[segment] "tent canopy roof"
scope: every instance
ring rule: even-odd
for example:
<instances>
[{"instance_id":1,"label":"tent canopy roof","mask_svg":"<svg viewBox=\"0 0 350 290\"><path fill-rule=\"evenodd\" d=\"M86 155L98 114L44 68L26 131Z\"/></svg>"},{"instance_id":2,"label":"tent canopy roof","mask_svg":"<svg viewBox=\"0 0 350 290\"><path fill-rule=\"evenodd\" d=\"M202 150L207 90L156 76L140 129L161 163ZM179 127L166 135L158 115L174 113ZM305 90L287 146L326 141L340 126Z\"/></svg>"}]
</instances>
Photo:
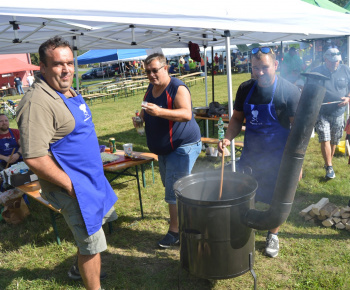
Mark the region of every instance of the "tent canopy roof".
<instances>
[{"instance_id":1,"label":"tent canopy roof","mask_svg":"<svg viewBox=\"0 0 350 290\"><path fill-rule=\"evenodd\" d=\"M16 72L25 71L40 70L40 67L38 66L26 63L16 58L11 58L7 59L4 59L0 60L0 74L3 74Z\"/></svg>"},{"instance_id":2,"label":"tent canopy roof","mask_svg":"<svg viewBox=\"0 0 350 290\"><path fill-rule=\"evenodd\" d=\"M286 10L285 1L273 0L246 0L242 8L242 2L237 0L216 0L215 10L209 5L203 5L203 1L195 0L191 1L179 0L170 8L168 3L160 0L134 0L117 5L115 1L85 1L83 5L81 1L46 1L42 0L32 1L17 0L0 4L0 53L8 53L37 52L39 46L42 42L55 35L60 35L71 41L74 48L80 50L130 48L161 48L187 47L189 40L202 46L225 45L225 35L229 35L231 44L243 44L318 38L345 35L350 35L350 15L331 11L308 4L299 0L290 0Z\"/></svg>"}]
</instances>

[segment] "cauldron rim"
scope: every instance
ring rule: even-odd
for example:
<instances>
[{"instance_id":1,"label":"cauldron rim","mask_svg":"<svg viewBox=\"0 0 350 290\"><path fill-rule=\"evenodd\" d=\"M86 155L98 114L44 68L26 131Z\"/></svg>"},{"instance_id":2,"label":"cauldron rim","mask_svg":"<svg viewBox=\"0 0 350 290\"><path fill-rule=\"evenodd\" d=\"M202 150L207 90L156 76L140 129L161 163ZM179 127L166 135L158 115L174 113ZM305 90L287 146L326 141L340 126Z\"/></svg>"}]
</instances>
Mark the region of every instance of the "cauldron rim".
<instances>
[{"instance_id":1,"label":"cauldron rim","mask_svg":"<svg viewBox=\"0 0 350 290\"><path fill-rule=\"evenodd\" d=\"M242 173L229 171L225 171L224 176L224 180L233 178L236 181L244 181L245 184L249 184L249 192L243 195L231 199L215 200L204 200L191 198L183 195L180 191L189 186L200 182L204 180L211 180L216 181L221 178L221 171L213 171L211 172L200 172L191 174L181 178L175 182L174 187L175 195L177 200L181 200L191 204L206 206L229 206L234 204L238 204L247 200L255 197L255 193L258 186L257 182L252 176ZM218 196L219 194L219 187L218 189Z\"/></svg>"}]
</instances>

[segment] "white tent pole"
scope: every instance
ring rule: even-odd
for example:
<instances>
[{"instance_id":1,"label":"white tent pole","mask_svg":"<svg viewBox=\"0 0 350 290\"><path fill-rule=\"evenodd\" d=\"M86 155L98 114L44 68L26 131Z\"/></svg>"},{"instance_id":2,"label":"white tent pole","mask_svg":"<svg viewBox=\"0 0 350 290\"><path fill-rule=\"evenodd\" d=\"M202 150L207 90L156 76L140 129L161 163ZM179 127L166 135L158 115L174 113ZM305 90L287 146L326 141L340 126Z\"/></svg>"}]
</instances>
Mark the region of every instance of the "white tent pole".
<instances>
[{"instance_id":1,"label":"white tent pole","mask_svg":"<svg viewBox=\"0 0 350 290\"><path fill-rule=\"evenodd\" d=\"M349 60L350 54L350 37L348 34L347 39L347 64L350 68L350 58ZM347 116L346 120L348 120L350 112L349 111L349 104L347 107Z\"/></svg>"},{"instance_id":2,"label":"white tent pole","mask_svg":"<svg viewBox=\"0 0 350 290\"><path fill-rule=\"evenodd\" d=\"M208 108L208 90L207 73L207 54L206 46L204 46L204 64L205 82L205 93L206 105ZM206 133L205 131L206 137L209 137L209 121L207 120L205 120L206 124L205 129L206 127Z\"/></svg>"},{"instance_id":3,"label":"white tent pole","mask_svg":"<svg viewBox=\"0 0 350 290\"><path fill-rule=\"evenodd\" d=\"M73 50L74 62L75 71L76 85L76 89L79 95L79 89L80 91L79 84L79 79L78 66L77 53L77 49L78 51L76 40L76 36L73 36Z\"/></svg>"},{"instance_id":4,"label":"white tent pole","mask_svg":"<svg viewBox=\"0 0 350 290\"><path fill-rule=\"evenodd\" d=\"M233 106L232 85L232 80L231 63L230 61L226 61L227 80L228 92L228 106L229 120L230 120L233 114ZM231 157L232 171L234 172L236 171L235 158L235 139L231 140ZM225 35L226 55L226 60L230 54L230 31L225 31Z\"/></svg>"}]
</instances>

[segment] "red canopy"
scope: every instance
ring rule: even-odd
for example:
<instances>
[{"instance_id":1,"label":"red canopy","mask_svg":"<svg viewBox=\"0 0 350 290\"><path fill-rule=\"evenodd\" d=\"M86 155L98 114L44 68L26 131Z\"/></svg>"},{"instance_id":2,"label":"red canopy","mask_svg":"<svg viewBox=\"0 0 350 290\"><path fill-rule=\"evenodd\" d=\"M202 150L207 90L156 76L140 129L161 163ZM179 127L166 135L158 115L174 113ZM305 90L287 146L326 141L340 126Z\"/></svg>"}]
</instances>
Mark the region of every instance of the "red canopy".
<instances>
[{"instance_id":1,"label":"red canopy","mask_svg":"<svg viewBox=\"0 0 350 290\"><path fill-rule=\"evenodd\" d=\"M25 71L40 70L40 67L38 66L26 63L16 58L11 58L7 59L4 59L0 60L0 74L3 74L16 72Z\"/></svg>"}]
</instances>

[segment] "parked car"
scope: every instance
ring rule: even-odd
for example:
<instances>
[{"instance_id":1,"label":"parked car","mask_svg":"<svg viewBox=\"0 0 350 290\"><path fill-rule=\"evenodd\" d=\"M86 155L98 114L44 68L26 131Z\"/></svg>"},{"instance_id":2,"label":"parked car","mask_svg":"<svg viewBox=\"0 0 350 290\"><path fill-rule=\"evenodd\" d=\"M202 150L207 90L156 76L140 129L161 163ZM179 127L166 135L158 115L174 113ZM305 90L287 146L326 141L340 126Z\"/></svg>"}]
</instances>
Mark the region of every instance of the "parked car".
<instances>
[{"instance_id":1,"label":"parked car","mask_svg":"<svg viewBox=\"0 0 350 290\"><path fill-rule=\"evenodd\" d=\"M87 72L82 75L82 78L83 80L88 79L92 79L97 77L97 68L93 68L91 69Z\"/></svg>"},{"instance_id":2,"label":"parked car","mask_svg":"<svg viewBox=\"0 0 350 290\"><path fill-rule=\"evenodd\" d=\"M100 78L105 76L106 74L106 68L100 67L101 68L97 68L96 75L96 77Z\"/></svg>"}]
</instances>

